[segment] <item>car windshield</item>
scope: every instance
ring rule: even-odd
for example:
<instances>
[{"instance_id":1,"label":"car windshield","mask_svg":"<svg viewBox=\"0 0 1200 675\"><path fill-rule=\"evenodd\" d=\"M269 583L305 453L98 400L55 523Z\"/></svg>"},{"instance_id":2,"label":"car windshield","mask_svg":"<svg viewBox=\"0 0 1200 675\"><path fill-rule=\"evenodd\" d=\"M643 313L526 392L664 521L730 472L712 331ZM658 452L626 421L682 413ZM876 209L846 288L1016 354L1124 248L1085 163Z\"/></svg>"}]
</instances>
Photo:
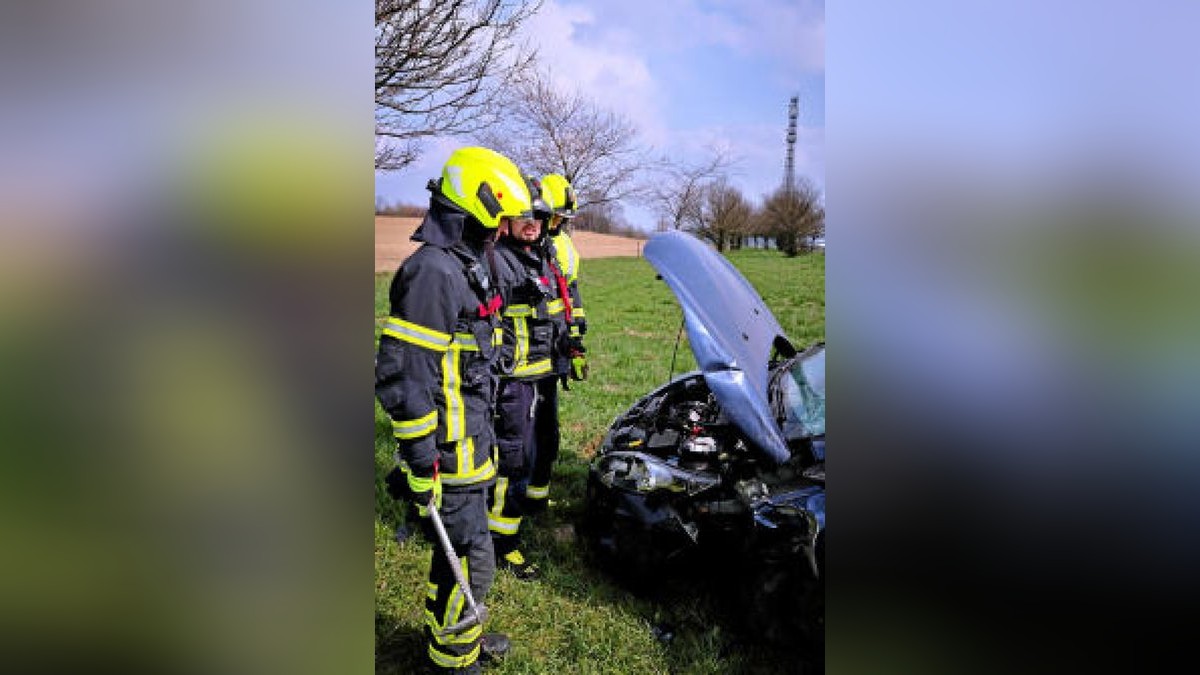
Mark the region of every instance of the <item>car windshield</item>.
<instances>
[{"instance_id":1,"label":"car windshield","mask_svg":"<svg viewBox=\"0 0 1200 675\"><path fill-rule=\"evenodd\" d=\"M825 350L822 346L784 363L777 374L778 388L776 395L782 420L782 428L785 438L792 439L824 435L825 431Z\"/></svg>"}]
</instances>

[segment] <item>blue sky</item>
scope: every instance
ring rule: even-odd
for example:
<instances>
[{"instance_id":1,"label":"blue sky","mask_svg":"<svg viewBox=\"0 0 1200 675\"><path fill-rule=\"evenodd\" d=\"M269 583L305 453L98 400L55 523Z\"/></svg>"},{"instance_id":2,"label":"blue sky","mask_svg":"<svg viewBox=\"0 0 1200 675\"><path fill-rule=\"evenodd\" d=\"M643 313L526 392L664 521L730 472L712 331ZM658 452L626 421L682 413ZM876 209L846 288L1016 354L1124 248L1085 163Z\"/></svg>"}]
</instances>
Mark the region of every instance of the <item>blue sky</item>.
<instances>
[{"instance_id":1,"label":"blue sky","mask_svg":"<svg viewBox=\"0 0 1200 675\"><path fill-rule=\"evenodd\" d=\"M755 202L781 182L784 165L788 99L800 95L799 133L796 148L796 173L825 189L824 136L825 13L823 0L782 1L778 0L619 0L593 1L548 0L524 28L526 36L536 36L543 60L559 88L578 90L629 118L639 127L643 142L662 154L685 161L699 159L698 151L708 145L725 148L739 159L730 180ZM376 175L377 198L426 204L425 180L438 174L448 152L470 139L438 138L428 144L423 158L403 171ZM649 228L654 224L650 213L636 204L626 204L625 215L631 224Z\"/></svg>"}]
</instances>

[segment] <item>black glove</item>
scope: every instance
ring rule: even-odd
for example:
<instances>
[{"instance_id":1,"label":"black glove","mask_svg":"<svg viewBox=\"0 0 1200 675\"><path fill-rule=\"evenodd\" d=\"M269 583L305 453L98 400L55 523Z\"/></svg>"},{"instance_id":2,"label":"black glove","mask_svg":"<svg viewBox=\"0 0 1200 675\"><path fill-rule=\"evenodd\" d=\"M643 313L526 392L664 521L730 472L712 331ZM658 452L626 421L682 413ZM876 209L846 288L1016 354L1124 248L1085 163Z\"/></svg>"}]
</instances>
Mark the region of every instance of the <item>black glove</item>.
<instances>
[{"instance_id":1,"label":"black glove","mask_svg":"<svg viewBox=\"0 0 1200 675\"><path fill-rule=\"evenodd\" d=\"M400 501L409 498L406 474L400 467L394 467L385 477L386 492L395 500Z\"/></svg>"}]
</instances>

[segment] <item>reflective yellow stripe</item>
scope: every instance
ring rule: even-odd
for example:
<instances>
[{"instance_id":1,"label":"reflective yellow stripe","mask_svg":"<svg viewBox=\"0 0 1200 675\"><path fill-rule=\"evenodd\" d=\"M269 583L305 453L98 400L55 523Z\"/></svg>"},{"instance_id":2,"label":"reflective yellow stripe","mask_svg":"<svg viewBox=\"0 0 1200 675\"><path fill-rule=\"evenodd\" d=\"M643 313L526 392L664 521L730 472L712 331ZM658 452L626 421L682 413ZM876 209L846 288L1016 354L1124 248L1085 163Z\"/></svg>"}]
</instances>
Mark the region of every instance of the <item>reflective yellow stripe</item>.
<instances>
[{"instance_id":1,"label":"reflective yellow stripe","mask_svg":"<svg viewBox=\"0 0 1200 675\"><path fill-rule=\"evenodd\" d=\"M492 342L492 346L500 346L503 342L503 327L497 327L493 329Z\"/></svg>"},{"instance_id":2,"label":"reflective yellow stripe","mask_svg":"<svg viewBox=\"0 0 1200 675\"><path fill-rule=\"evenodd\" d=\"M547 315L554 315L564 312L564 304L562 299L553 299L547 303Z\"/></svg>"},{"instance_id":3,"label":"reflective yellow stripe","mask_svg":"<svg viewBox=\"0 0 1200 675\"><path fill-rule=\"evenodd\" d=\"M479 351L479 348L473 335L466 333L455 333L453 337L452 344L456 346L463 351Z\"/></svg>"},{"instance_id":4,"label":"reflective yellow stripe","mask_svg":"<svg viewBox=\"0 0 1200 675\"><path fill-rule=\"evenodd\" d=\"M424 478L413 475L411 472L407 472L406 477L408 485L413 492L424 492L435 489L435 482L434 478Z\"/></svg>"},{"instance_id":5,"label":"reflective yellow stripe","mask_svg":"<svg viewBox=\"0 0 1200 675\"><path fill-rule=\"evenodd\" d=\"M577 252L572 242L568 236L563 233L553 239L560 268L568 282L575 282L577 275Z\"/></svg>"},{"instance_id":6,"label":"reflective yellow stripe","mask_svg":"<svg viewBox=\"0 0 1200 675\"><path fill-rule=\"evenodd\" d=\"M399 439L408 439L420 437L432 432L436 428L437 422L437 412L435 410L420 418L409 420L393 420L392 424L394 436Z\"/></svg>"},{"instance_id":7,"label":"reflective yellow stripe","mask_svg":"<svg viewBox=\"0 0 1200 675\"><path fill-rule=\"evenodd\" d=\"M521 520L521 516L513 517L507 517L503 515L509 484L509 479L505 477L499 477L495 486L494 495L494 505L489 514L489 531L505 535L514 535L518 532Z\"/></svg>"},{"instance_id":8,"label":"reflective yellow stripe","mask_svg":"<svg viewBox=\"0 0 1200 675\"><path fill-rule=\"evenodd\" d=\"M507 318L528 317L536 317L536 309L530 305L522 304L513 304L505 307L503 316Z\"/></svg>"},{"instance_id":9,"label":"reflective yellow stripe","mask_svg":"<svg viewBox=\"0 0 1200 675\"><path fill-rule=\"evenodd\" d=\"M475 626L460 634L442 635L438 632L443 628L437 624L432 612L426 609L425 616L426 623L432 630L435 643L441 645L469 644L480 638L482 633L482 626Z\"/></svg>"},{"instance_id":10,"label":"reflective yellow stripe","mask_svg":"<svg viewBox=\"0 0 1200 675\"><path fill-rule=\"evenodd\" d=\"M448 600L443 617L442 628L451 625L459 620L465 601L465 597L456 582L453 588ZM459 559L459 563L462 571L464 581L469 585L469 570L467 558L465 556Z\"/></svg>"},{"instance_id":11,"label":"reflective yellow stripe","mask_svg":"<svg viewBox=\"0 0 1200 675\"><path fill-rule=\"evenodd\" d=\"M443 393L445 400L446 416L444 420L446 428L446 442L458 440L465 436L465 422L464 407L460 388L459 365L459 347L452 343L446 351L442 361L443 381Z\"/></svg>"},{"instance_id":12,"label":"reflective yellow stripe","mask_svg":"<svg viewBox=\"0 0 1200 675\"><path fill-rule=\"evenodd\" d=\"M502 534L516 534L519 524L519 519L515 519L503 517L503 512L506 502L509 479L505 477L499 477L494 488L494 504L489 513L489 530Z\"/></svg>"},{"instance_id":13,"label":"reflective yellow stripe","mask_svg":"<svg viewBox=\"0 0 1200 675\"><path fill-rule=\"evenodd\" d=\"M390 317L384 326L383 333L396 339L439 352L445 351L451 340L450 335L395 317Z\"/></svg>"},{"instance_id":14,"label":"reflective yellow stripe","mask_svg":"<svg viewBox=\"0 0 1200 675\"><path fill-rule=\"evenodd\" d=\"M432 642L427 650L431 661L436 665L443 668L464 668L474 663L478 658L480 650L479 644L467 654L462 656L454 656L446 654L436 649Z\"/></svg>"},{"instance_id":15,"label":"reflective yellow stripe","mask_svg":"<svg viewBox=\"0 0 1200 675\"><path fill-rule=\"evenodd\" d=\"M573 318L583 318L586 316L583 307L578 307L572 306L572 314Z\"/></svg>"},{"instance_id":16,"label":"reflective yellow stripe","mask_svg":"<svg viewBox=\"0 0 1200 675\"><path fill-rule=\"evenodd\" d=\"M516 341L515 344L514 359L516 363L520 364L526 360L529 346L528 327L526 319L522 317L516 317L513 321Z\"/></svg>"},{"instance_id":17,"label":"reflective yellow stripe","mask_svg":"<svg viewBox=\"0 0 1200 675\"><path fill-rule=\"evenodd\" d=\"M509 480L507 477L498 477L494 490L494 505L490 513L500 514L502 512L506 499Z\"/></svg>"},{"instance_id":18,"label":"reflective yellow stripe","mask_svg":"<svg viewBox=\"0 0 1200 675\"><path fill-rule=\"evenodd\" d=\"M442 644L469 644L474 642L480 638L482 634L482 626L478 625L460 634L454 635L448 635L440 637L437 641Z\"/></svg>"},{"instance_id":19,"label":"reflective yellow stripe","mask_svg":"<svg viewBox=\"0 0 1200 675\"><path fill-rule=\"evenodd\" d=\"M551 371L551 362L548 358L523 365L515 368L512 374L513 377L522 377L547 373Z\"/></svg>"},{"instance_id":20,"label":"reflective yellow stripe","mask_svg":"<svg viewBox=\"0 0 1200 675\"><path fill-rule=\"evenodd\" d=\"M427 582L427 597L428 599L436 602L437 592L437 586L432 582ZM431 612L429 616L432 616Z\"/></svg>"},{"instance_id":21,"label":"reflective yellow stripe","mask_svg":"<svg viewBox=\"0 0 1200 675\"><path fill-rule=\"evenodd\" d=\"M461 475L468 475L473 465L475 447L473 438L468 438L464 441L460 441L456 449L457 461L457 467L456 474Z\"/></svg>"},{"instance_id":22,"label":"reflective yellow stripe","mask_svg":"<svg viewBox=\"0 0 1200 675\"><path fill-rule=\"evenodd\" d=\"M490 457L481 466L477 467L467 475L461 475L441 474L441 480L443 485L467 485L486 481L492 479L496 474L495 465Z\"/></svg>"},{"instance_id":23,"label":"reflective yellow stripe","mask_svg":"<svg viewBox=\"0 0 1200 675\"><path fill-rule=\"evenodd\" d=\"M548 499L549 489L548 485L536 487L532 485L528 485L526 489L526 497L530 499Z\"/></svg>"},{"instance_id":24,"label":"reflective yellow stripe","mask_svg":"<svg viewBox=\"0 0 1200 675\"><path fill-rule=\"evenodd\" d=\"M509 517L489 515L489 529L491 532L503 535L517 535L521 521L521 517Z\"/></svg>"}]
</instances>

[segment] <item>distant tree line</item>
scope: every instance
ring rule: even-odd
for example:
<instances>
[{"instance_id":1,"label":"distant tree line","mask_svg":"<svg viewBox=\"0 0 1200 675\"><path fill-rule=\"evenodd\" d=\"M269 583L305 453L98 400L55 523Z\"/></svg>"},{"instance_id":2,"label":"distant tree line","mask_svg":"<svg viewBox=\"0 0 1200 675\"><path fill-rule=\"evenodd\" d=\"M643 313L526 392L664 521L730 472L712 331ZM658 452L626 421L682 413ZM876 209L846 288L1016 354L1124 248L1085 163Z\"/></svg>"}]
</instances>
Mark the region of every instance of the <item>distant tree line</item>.
<instances>
[{"instance_id":1,"label":"distant tree line","mask_svg":"<svg viewBox=\"0 0 1200 675\"><path fill-rule=\"evenodd\" d=\"M423 217L427 211L427 207L423 205L416 205L405 203L395 203L378 199L376 200L375 211L376 215L383 215L403 217Z\"/></svg>"},{"instance_id":2,"label":"distant tree line","mask_svg":"<svg viewBox=\"0 0 1200 675\"><path fill-rule=\"evenodd\" d=\"M575 188L582 206L573 226L579 230L644 237L645 233L624 221L623 204L647 203L658 217L657 230L688 230L711 242L720 252L770 240L784 254L793 256L810 248L815 238L824 236L824 208L819 194L808 180L781 187L754 204L729 181L738 160L719 148L707 148L696 161L659 156L641 141L639 128L627 118L581 93L560 90L540 67L536 49L520 38L522 25L541 8L541 0L434 0L418 3L407 0L376 0L376 170L401 171L416 161L424 150L423 142L434 137L456 137L493 148L513 159L522 170L534 175L563 174ZM424 214L422 206L376 203L376 213L416 217Z\"/></svg>"}]
</instances>

